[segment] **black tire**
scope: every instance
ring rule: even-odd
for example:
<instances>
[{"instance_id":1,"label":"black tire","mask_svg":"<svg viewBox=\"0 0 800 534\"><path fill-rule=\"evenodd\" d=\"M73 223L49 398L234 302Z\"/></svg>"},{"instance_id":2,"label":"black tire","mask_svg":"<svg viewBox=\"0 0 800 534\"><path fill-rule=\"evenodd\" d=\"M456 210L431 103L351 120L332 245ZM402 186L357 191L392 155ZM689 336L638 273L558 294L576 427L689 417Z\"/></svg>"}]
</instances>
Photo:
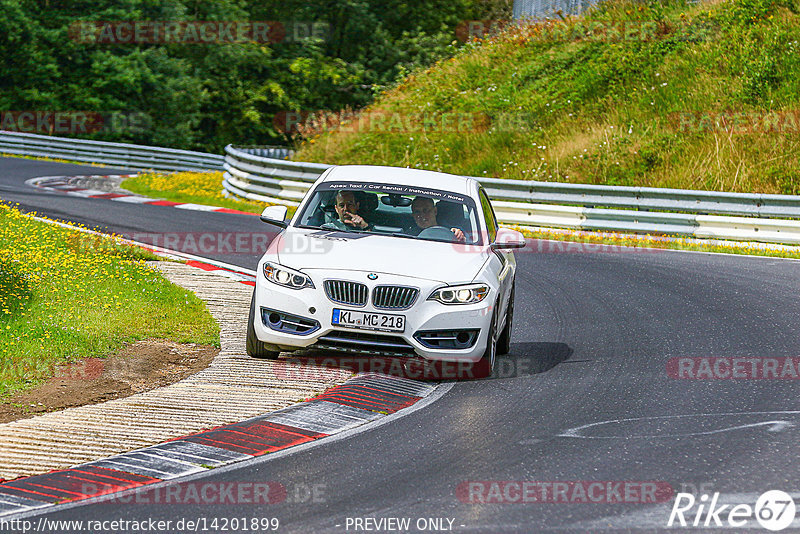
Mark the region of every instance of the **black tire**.
<instances>
[{"instance_id":1,"label":"black tire","mask_svg":"<svg viewBox=\"0 0 800 534\"><path fill-rule=\"evenodd\" d=\"M279 352L266 349L265 344L256 337L254 325L255 317L255 289L250 304L250 306L246 339L246 351L248 355L254 358L265 359L277 359L280 353Z\"/></svg>"},{"instance_id":2,"label":"black tire","mask_svg":"<svg viewBox=\"0 0 800 534\"><path fill-rule=\"evenodd\" d=\"M498 339L496 335L497 321L497 310L495 310L490 326L487 341L487 345L484 353L480 360L472 365L473 375L475 379L481 379L489 377L494 370L496 360L497 352Z\"/></svg>"},{"instance_id":3,"label":"black tire","mask_svg":"<svg viewBox=\"0 0 800 534\"><path fill-rule=\"evenodd\" d=\"M515 285L512 283L511 293L509 298L509 302L507 308L505 325L498 338L497 353L501 355L507 354L510 352L511 338L511 333L513 321L514 306Z\"/></svg>"}]
</instances>

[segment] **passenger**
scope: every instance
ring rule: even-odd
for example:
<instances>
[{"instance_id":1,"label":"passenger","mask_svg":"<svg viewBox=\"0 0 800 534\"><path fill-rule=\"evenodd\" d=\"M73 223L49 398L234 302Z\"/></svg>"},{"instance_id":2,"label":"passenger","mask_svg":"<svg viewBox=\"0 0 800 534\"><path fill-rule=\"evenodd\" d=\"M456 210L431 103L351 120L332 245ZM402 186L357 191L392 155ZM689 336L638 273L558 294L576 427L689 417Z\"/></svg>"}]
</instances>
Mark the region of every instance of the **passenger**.
<instances>
[{"instance_id":1,"label":"passenger","mask_svg":"<svg viewBox=\"0 0 800 534\"><path fill-rule=\"evenodd\" d=\"M413 235L419 235L424 229L436 226L440 226L437 221L437 209L432 198L421 196L416 196L412 202L411 206L415 224L415 227L410 228L408 232ZM451 230L457 242L465 242L466 238L462 230L454 227L449 230Z\"/></svg>"},{"instance_id":2,"label":"passenger","mask_svg":"<svg viewBox=\"0 0 800 534\"><path fill-rule=\"evenodd\" d=\"M369 229L370 225L362 216L357 213L360 207L360 202L356 201L355 194L351 191L339 191L336 196L335 209L340 220L330 223L342 230L359 229L364 230Z\"/></svg>"}]
</instances>

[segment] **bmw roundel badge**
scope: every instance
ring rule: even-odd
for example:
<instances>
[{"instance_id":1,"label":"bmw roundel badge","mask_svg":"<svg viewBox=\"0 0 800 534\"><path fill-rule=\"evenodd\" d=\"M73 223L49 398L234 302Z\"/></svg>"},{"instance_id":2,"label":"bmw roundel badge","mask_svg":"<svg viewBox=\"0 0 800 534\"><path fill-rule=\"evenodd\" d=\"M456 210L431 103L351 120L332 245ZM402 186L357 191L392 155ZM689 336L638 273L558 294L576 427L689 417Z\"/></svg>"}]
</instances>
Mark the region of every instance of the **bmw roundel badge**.
<instances>
[{"instance_id":1,"label":"bmw roundel badge","mask_svg":"<svg viewBox=\"0 0 800 534\"><path fill-rule=\"evenodd\" d=\"M378 277L378 275L374 273L371 273L366 277L370 280L376 280Z\"/></svg>"}]
</instances>

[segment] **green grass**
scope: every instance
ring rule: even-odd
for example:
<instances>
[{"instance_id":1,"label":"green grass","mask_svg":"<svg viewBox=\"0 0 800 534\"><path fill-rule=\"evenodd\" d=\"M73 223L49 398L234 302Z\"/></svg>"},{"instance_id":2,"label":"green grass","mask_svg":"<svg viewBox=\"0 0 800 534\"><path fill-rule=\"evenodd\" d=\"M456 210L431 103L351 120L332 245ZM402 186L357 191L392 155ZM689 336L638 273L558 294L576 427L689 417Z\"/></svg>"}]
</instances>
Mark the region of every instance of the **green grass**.
<instances>
[{"instance_id":1,"label":"green grass","mask_svg":"<svg viewBox=\"0 0 800 534\"><path fill-rule=\"evenodd\" d=\"M192 293L170 283L144 261L156 258L142 249L119 244L113 239L84 233L39 221L5 204L0 204L0 398L33 386L53 375L57 365L92 357L101 357L117 350L123 343L148 338L162 338L180 342L192 342L219 346L219 329L202 302Z\"/></svg>"},{"instance_id":2,"label":"green grass","mask_svg":"<svg viewBox=\"0 0 800 534\"><path fill-rule=\"evenodd\" d=\"M491 39L466 45L455 57L413 74L381 97L361 115L369 118L379 114L406 119L427 114L435 119L426 125L418 120L409 128L390 121L365 119L357 128L351 124L310 133L293 159L338 164L380 164L428 169L467 175L565 182L791 194L800 194L800 99L800 26L796 0L733 0L694 4L675 0L638 2L611 0L590 11L586 18L515 28ZM778 131L764 131L764 119L780 117ZM747 129L735 120L755 120L759 128ZM729 115L726 123L713 127L722 112ZM633 29L627 38L611 29ZM590 27L598 37L587 36Z\"/></svg>"},{"instance_id":3,"label":"green grass","mask_svg":"<svg viewBox=\"0 0 800 534\"><path fill-rule=\"evenodd\" d=\"M215 206L260 214L270 203L251 201L245 201L223 196L222 191L222 172L179 172L170 174L150 173L143 173L127 179L122 183L122 187L136 194L178 202ZM293 213L295 208L290 207L288 212Z\"/></svg>"}]
</instances>

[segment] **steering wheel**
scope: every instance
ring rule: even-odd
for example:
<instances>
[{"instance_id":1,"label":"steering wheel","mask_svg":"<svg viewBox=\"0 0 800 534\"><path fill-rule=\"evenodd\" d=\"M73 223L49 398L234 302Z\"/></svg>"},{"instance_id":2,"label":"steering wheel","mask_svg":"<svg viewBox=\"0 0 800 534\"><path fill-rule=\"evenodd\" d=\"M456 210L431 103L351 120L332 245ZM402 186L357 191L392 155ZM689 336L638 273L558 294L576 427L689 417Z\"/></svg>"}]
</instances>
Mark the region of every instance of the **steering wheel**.
<instances>
[{"instance_id":1,"label":"steering wheel","mask_svg":"<svg viewBox=\"0 0 800 534\"><path fill-rule=\"evenodd\" d=\"M432 226L421 231L418 235L419 238L448 242L455 242L456 240L454 233L449 228L442 226Z\"/></svg>"}]
</instances>

